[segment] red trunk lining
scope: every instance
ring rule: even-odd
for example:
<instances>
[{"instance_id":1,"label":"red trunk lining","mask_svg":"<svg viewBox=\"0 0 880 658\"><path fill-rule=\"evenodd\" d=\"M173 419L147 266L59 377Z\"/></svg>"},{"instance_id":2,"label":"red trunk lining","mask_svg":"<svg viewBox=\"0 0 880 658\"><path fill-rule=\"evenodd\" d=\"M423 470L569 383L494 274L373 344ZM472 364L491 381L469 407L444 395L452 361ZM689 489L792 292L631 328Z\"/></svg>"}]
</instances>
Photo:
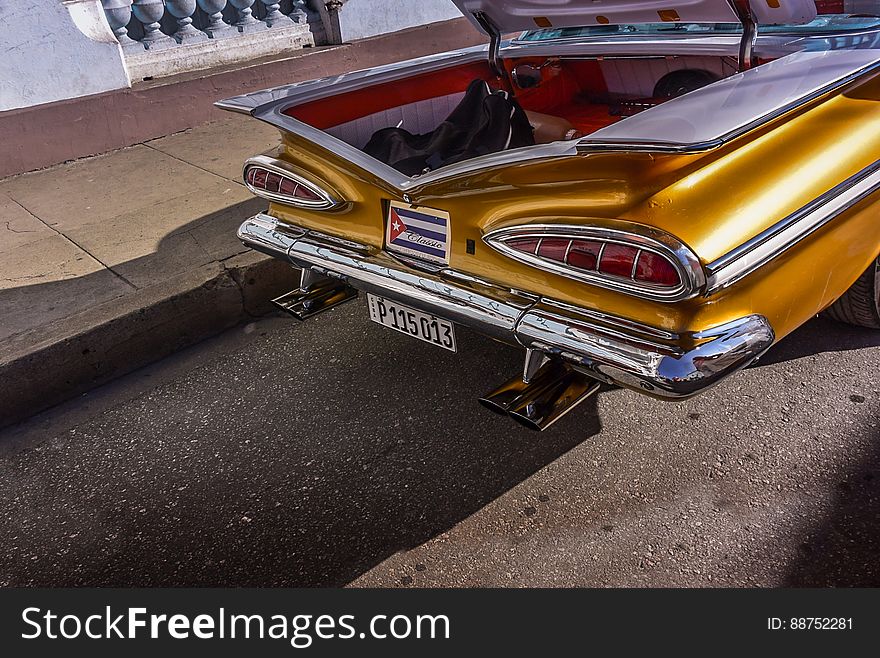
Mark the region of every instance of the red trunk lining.
<instances>
[{"instance_id":1,"label":"red trunk lining","mask_svg":"<svg viewBox=\"0 0 880 658\"><path fill-rule=\"evenodd\" d=\"M524 109L565 118L576 128L584 134L588 134L617 121L621 117L609 115L609 105L592 102L587 99L607 96L607 87L598 60L568 60L557 66L550 65L542 68L542 83L537 87L517 91L517 99ZM505 65L510 72L517 64L529 64L540 66L549 60L545 57L539 58L522 58L515 60L505 60Z\"/></svg>"},{"instance_id":2,"label":"red trunk lining","mask_svg":"<svg viewBox=\"0 0 880 658\"><path fill-rule=\"evenodd\" d=\"M316 100L285 109L284 113L316 128L325 129L380 112L386 109L456 93L464 92L471 81L475 79L493 80L487 62L478 62L413 76L402 80L369 86L339 95Z\"/></svg>"},{"instance_id":3,"label":"red trunk lining","mask_svg":"<svg viewBox=\"0 0 880 658\"><path fill-rule=\"evenodd\" d=\"M493 87L501 88L500 81L492 74L486 62L477 62L417 75L401 80L374 85L338 95L320 99L285 109L284 113L316 128L323 130L399 106L465 91L469 83L475 79L486 79ZM609 105L591 103L586 98L606 95L607 88L597 61L564 61L562 68L548 67L544 69L544 82L537 88L517 91L517 99L525 109L566 118L581 132L588 134L617 121L619 117L609 115ZM516 60L506 60L505 65L510 69L518 63L542 64L547 58L523 58Z\"/></svg>"}]
</instances>

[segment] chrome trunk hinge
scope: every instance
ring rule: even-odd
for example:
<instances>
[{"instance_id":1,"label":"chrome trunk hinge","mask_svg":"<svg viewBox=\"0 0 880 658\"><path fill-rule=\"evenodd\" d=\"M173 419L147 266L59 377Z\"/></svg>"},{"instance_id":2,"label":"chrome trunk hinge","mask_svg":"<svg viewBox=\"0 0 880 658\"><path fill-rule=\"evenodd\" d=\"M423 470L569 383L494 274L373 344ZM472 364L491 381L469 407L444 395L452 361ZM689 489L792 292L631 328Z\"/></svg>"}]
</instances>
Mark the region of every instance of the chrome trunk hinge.
<instances>
[{"instance_id":1,"label":"chrome trunk hinge","mask_svg":"<svg viewBox=\"0 0 880 658\"><path fill-rule=\"evenodd\" d=\"M494 73L502 78L506 78L506 73L500 64L499 57L501 38L501 34L499 30L484 12L474 12L474 17L484 31L490 36L490 40L488 56L490 66Z\"/></svg>"},{"instance_id":2,"label":"chrome trunk hinge","mask_svg":"<svg viewBox=\"0 0 880 658\"><path fill-rule=\"evenodd\" d=\"M758 33L758 24L750 12L747 17L742 21L743 25L743 35L740 42L739 53L739 71L744 71L753 68L757 65L756 59L754 53L754 48Z\"/></svg>"},{"instance_id":3,"label":"chrome trunk hinge","mask_svg":"<svg viewBox=\"0 0 880 658\"><path fill-rule=\"evenodd\" d=\"M743 29L743 33L740 42L738 56L738 71L741 72L756 67L757 63L754 53L754 48L758 34L758 25L748 0L728 0L728 2L741 22Z\"/></svg>"}]
</instances>

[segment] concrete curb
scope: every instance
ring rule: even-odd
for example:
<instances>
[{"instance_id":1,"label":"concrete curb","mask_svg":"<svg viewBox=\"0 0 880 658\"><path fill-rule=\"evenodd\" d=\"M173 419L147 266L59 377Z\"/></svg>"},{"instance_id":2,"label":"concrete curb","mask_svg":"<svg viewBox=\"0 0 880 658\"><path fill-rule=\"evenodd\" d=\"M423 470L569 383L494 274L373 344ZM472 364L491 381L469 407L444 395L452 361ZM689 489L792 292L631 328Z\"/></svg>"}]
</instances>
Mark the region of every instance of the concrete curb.
<instances>
[{"instance_id":1,"label":"concrete curb","mask_svg":"<svg viewBox=\"0 0 880 658\"><path fill-rule=\"evenodd\" d=\"M90 309L57 323L15 337L21 348L13 348L0 362L0 428L14 423L225 330L248 318L268 313L272 307L268 300L298 286L299 271L280 261L255 252L247 252L185 274L178 278Z\"/></svg>"}]
</instances>

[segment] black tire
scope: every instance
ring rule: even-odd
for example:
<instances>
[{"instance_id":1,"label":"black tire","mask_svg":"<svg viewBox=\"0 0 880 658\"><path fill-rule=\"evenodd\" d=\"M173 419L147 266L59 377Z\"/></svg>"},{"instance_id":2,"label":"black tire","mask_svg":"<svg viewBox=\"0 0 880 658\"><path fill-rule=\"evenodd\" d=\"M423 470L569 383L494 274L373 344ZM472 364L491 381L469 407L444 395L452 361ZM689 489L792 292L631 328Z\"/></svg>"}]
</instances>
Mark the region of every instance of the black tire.
<instances>
[{"instance_id":1,"label":"black tire","mask_svg":"<svg viewBox=\"0 0 880 658\"><path fill-rule=\"evenodd\" d=\"M823 312L827 317L853 325L870 328L880 329L880 258L878 258L843 295Z\"/></svg>"},{"instance_id":2,"label":"black tire","mask_svg":"<svg viewBox=\"0 0 880 658\"><path fill-rule=\"evenodd\" d=\"M656 84L653 93L653 98L673 98L708 85L718 80L718 76L708 71L695 69L682 69L665 74Z\"/></svg>"}]
</instances>

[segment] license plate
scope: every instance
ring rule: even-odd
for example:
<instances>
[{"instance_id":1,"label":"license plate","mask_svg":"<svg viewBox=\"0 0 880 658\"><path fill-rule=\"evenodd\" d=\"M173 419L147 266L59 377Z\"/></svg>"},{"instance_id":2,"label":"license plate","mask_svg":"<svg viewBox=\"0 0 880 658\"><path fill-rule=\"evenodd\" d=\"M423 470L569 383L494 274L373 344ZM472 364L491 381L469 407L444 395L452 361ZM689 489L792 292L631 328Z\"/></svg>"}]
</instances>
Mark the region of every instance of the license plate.
<instances>
[{"instance_id":1,"label":"license plate","mask_svg":"<svg viewBox=\"0 0 880 658\"><path fill-rule=\"evenodd\" d=\"M385 236L386 248L390 251L442 265L449 264L450 239L449 214L444 211L392 201L389 204Z\"/></svg>"},{"instance_id":2,"label":"license plate","mask_svg":"<svg viewBox=\"0 0 880 658\"><path fill-rule=\"evenodd\" d=\"M456 353L456 347L453 324L448 321L395 302L373 295L367 295L370 316L371 320L381 325L451 351Z\"/></svg>"}]
</instances>

